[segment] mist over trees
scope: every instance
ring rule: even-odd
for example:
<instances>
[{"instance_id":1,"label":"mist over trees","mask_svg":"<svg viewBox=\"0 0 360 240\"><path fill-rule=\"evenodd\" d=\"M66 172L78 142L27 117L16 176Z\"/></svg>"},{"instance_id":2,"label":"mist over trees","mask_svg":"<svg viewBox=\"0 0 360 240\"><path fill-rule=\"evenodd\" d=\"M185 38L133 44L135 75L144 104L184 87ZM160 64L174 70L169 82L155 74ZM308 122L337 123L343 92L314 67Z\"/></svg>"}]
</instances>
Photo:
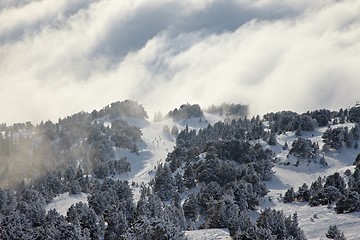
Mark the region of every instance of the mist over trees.
<instances>
[{"instance_id":1,"label":"mist over trees","mask_svg":"<svg viewBox=\"0 0 360 240\"><path fill-rule=\"evenodd\" d=\"M175 126L166 128L166 133L176 137L174 150L169 151L164 163L158 164L154 169L154 178L147 184L140 184L140 198L134 202L133 187L138 183L116 180L112 177L131 171L131 159L118 155L116 149L124 149L136 155L142 142L141 127L148 115L141 105L133 101L127 101L113 103L98 111L83 112L61 119L56 123L47 120L35 126L29 122L8 126L2 123L0 138L1 183L0 194L0 239L47 239L51 236L56 239L185 239L184 231L193 229L226 228L234 239L306 239L300 227L297 212L287 216L282 212L268 208L263 209L255 220L250 215L251 211L257 211L268 192L267 183L274 176L273 167L277 160L274 153L269 146L278 147L278 135L290 131L298 138L281 149L288 151L290 156L300 159L320 159L320 164L326 165L325 157L320 157L321 151L337 151L343 148L355 148L360 135L358 123L356 117L357 111L353 109L334 112L322 110L300 114L289 112L268 113L263 119L258 116L250 118L244 117L216 123L201 129L194 129L188 126L179 129ZM283 197L283 201L290 204L297 201L308 202L310 206L328 205L334 207L334 211L339 214L360 211L360 156L354 159L354 171L346 171L346 176L336 172L325 177L320 177L312 183L304 184L297 189L290 188ZM45 211L45 206L57 196L67 192L71 195L88 193L87 203L80 202L71 206L64 216L53 210ZM186 104L167 114L177 121L195 117L202 117L203 113L199 105ZM312 131L319 126L328 127L321 137L324 143L323 148L305 137L304 133ZM326 237L345 237L335 226L330 226ZM354 127L338 126L336 122L352 123ZM225 109L229 106L237 105L221 105ZM138 124L132 125L133 119ZM232 114L240 112L235 109Z\"/></svg>"},{"instance_id":2,"label":"mist over trees","mask_svg":"<svg viewBox=\"0 0 360 240\"><path fill-rule=\"evenodd\" d=\"M166 116L173 119L173 120L178 121L193 118L199 118L204 117L203 112L201 108L198 104L194 104L192 105L188 103L186 104L181 105L179 109L176 108L168 113Z\"/></svg>"},{"instance_id":3,"label":"mist over trees","mask_svg":"<svg viewBox=\"0 0 360 240\"><path fill-rule=\"evenodd\" d=\"M359 87L360 29L359 1L196 1L138 1L134 2L98 0L53 1L17 0L1 0L0 5L0 121L35 119L37 123L0 124L0 239L186 239L186 230L221 228L235 239L306 239L300 226L321 233L316 238L344 239L347 229L356 230L356 222L350 226L343 222L323 228L324 219L354 219L360 210L360 158L358 147L360 136L360 101L355 106L336 111L325 109L296 113L295 109L303 111L307 108L348 106L356 98ZM80 109L89 109L111 99L132 97L165 112L157 112L151 122L143 105L131 100L115 102L101 109L73 114ZM315 206L327 215L310 222L310 218L302 219L310 206ZM199 104L208 104L220 99L229 101L246 100L251 106L231 102L202 109ZM247 115L280 108L289 110L257 116ZM71 206L55 204L63 199L78 201ZM185 100L184 104L168 113L170 105Z\"/></svg>"},{"instance_id":4,"label":"mist over trees","mask_svg":"<svg viewBox=\"0 0 360 240\"><path fill-rule=\"evenodd\" d=\"M206 112L213 113L218 113L222 116L233 116L246 117L248 114L248 110L249 110L247 105L239 104L238 104L230 103L232 104L224 103L219 106L212 105L205 110Z\"/></svg>"},{"instance_id":5,"label":"mist over trees","mask_svg":"<svg viewBox=\"0 0 360 240\"><path fill-rule=\"evenodd\" d=\"M135 117L141 119L147 118L147 114L143 107L134 101L126 100L127 101L113 103L98 111L94 110L91 114L84 112L78 113L60 120L56 124L49 120L41 123L35 126L29 122L24 124L19 123L12 126L2 125L0 131L0 169L1 175L0 186L5 187L18 184L24 179L31 182L35 179L43 176L55 170L60 171L64 171L69 168L80 169L86 174L94 174L101 178L114 174L129 171L129 166L126 159L115 159L113 147L132 149L141 141L141 129L135 126L130 126L125 119L129 117Z\"/></svg>"}]
</instances>

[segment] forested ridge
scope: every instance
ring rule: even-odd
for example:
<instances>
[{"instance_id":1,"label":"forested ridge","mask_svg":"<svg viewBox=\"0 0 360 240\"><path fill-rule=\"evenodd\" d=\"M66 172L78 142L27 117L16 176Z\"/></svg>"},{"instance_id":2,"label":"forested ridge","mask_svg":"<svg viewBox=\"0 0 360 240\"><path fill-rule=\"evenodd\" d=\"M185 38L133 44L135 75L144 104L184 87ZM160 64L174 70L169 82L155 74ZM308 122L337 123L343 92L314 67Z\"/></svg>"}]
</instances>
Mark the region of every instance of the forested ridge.
<instances>
[{"instance_id":1,"label":"forested ridge","mask_svg":"<svg viewBox=\"0 0 360 240\"><path fill-rule=\"evenodd\" d=\"M126 149L135 156L144 144L142 138L142 127L146 126L148 115L143 106L133 100L112 103L99 111L81 112L54 122L48 121L35 125L29 122L0 126L0 172L0 239L185 239L184 230L216 228L226 228L234 239L306 239L300 227L297 212L286 216L282 211L266 208L260 211L261 202L268 193L267 182L272 179L274 164L291 164L289 159L279 160L271 147L279 145L277 137L291 131L298 137L291 143L286 143L280 148L288 150L289 156L297 159L295 165L313 162L326 168L327 162L322 153L347 148L358 149L360 114L360 108L332 111L323 109L300 114L288 111L267 114L263 117L246 118L247 106L239 104L226 104L211 107L206 111L223 116L228 119L197 129L187 125L178 130L174 128L170 133L177 136L174 149L169 152L164 162L156 166L153 179L148 183L136 183L117 180L116 176L123 175L131 171L131 159L120 155L118 149ZM360 211L359 170L359 155L354 161L354 171L347 171L345 176L335 173L312 183L306 183L297 191L290 189L283 197L283 202L308 201L311 206L323 204L335 205L334 212L341 213ZM72 195L83 193L89 194L87 203L80 202L70 207L65 216L54 210L46 211L44 207L57 196L67 192ZM204 113L199 105L184 104L166 115L175 122L193 118L206 122ZM303 136L320 127L328 127L322 136L323 142L322 147ZM329 236L342 236L336 226L329 226ZM134 185L140 185L140 199L134 200ZM252 213L258 211L258 215L255 219Z\"/></svg>"}]
</instances>

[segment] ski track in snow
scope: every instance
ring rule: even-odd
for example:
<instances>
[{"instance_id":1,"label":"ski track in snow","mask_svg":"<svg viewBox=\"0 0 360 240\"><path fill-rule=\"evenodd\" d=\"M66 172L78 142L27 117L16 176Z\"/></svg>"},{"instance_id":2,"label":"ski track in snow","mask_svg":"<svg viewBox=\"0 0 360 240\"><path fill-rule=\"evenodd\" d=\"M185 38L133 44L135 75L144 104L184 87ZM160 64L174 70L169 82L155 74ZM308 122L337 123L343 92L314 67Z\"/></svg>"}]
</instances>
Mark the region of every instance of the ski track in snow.
<instances>
[{"instance_id":1,"label":"ski track in snow","mask_svg":"<svg viewBox=\"0 0 360 240\"><path fill-rule=\"evenodd\" d=\"M137 202L140 196L139 190L141 189L138 186L142 183L148 183L154 176L156 170L156 166L161 163L164 163L168 153L173 151L176 141L176 137L162 130L166 124L171 130L174 125L178 126L179 131L183 130L187 125L191 129L198 129L206 127L209 123L212 124L223 119L223 117L217 115L204 113L205 117L200 120L199 118L194 118L175 123L172 119L165 119L159 122L148 122L142 126L142 139L144 143L138 155L132 154L126 149L127 153L119 153L119 156L126 156L131 164L131 171L126 175L118 176L116 179L127 180L131 183L133 182L139 184L134 186L133 187L134 201Z\"/></svg>"},{"instance_id":2,"label":"ski track in snow","mask_svg":"<svg viewBox=\"0 0 360 240\"><path fill-rule=\"evenodd\" d=\"M133 177L129 179L130 181L141 182L149 182L152 178L152 172L154 172L156 166L161 163L164 163L166 157L168 153L172 151L175 143L175 138L171 134L163 132L162 129L164 125L168 125L171 129L172 126L167 124L163 122L158 122L154 123L151 123L149 127L142 129L143 134L142 138L148 147L143 152L147 152L149 157L143 161L143 169L136 173Z\"/></svg>"},{"instance_id":3,"label":"ski track in snow","mask_svg":"<svg viewBox=\"0 0 360 240\"><path fill-rule=\"evenodd\" d=\"M116 176L115 179L126 180L132 185L134 197L134 201L137 202L140 196L139 192L141 183L148 183L154 176L157 164L164 163L168 153L172 151L175 144L175 137L170 134L163 131L163 127L166 125L171 129L175 124L171 119L167 119L160 122L148 122L142 126L141 130L142 132L142 141L144 142L139 143L139 154L130 153L130 150L118 149L116 153L117 157L127 157L131 165L131 171L123 175ZM135 182L135 185L131 184Z\"/></svg>"}]
</instances>

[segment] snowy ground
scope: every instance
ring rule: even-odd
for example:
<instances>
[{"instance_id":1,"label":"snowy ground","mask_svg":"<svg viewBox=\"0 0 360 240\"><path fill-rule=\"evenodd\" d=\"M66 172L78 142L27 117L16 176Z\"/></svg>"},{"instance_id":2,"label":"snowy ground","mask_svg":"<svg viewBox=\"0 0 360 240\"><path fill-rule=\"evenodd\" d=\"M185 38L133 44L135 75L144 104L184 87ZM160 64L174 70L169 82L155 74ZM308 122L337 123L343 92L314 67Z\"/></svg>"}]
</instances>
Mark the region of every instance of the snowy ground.
<instances>
[{"instance_id":1,"label":"snowy ground","mask_svg":"<svg viewBox=\"0 0 360 240\"><path fill-rule=\"evenodd\" d=\"M228 240L232 239L229 234L228 230L226 229L205 229L201 230L197 230L189 231L185 231L185 236L186 236L188 240Z\"/></svg>"},{"instance_id":2,"label":"snowy ground","mask_svg":"<svg viewBox=\"0 0 360 240\"><path fill-rule=\"evenodd\" d=\"M270 207L279 210L283 210L286 216L298 212L299 223L300 227L304 230L305 234L308 239L326 239L325 234L327 232L329 225L337 225L340 230L343 231L347 239L360 239L360 231L359 227L360 217L360 213L342 214L335 214L333 209L326 206L312 207L305 203L288 203L284 204L280 199L280 195L283 196L287 189L293 186L295 190L305 182L308 186L320 176L327 176L336 172L343 174L346 169L353 169L352 164L360 150L342 148L340 151L330 151L325 153L321 152L320 154L325 156L328 166L326 167L312 161L308 164L307 160L303 160L298 167L292 166L296 159L292 157L287 158L288 150L281 150L284 143L288 142L290 148L292 142L297 138L293 133L287 133L277 137L278 145L270 148L275 151L279 161L288 161L292 163L289 166L276 164L273 169L275 173L271 181L266 183L270 191L268 195L264 198L260 208ZM321 137L326 128L320 128L312 132L304 133L303 137L310 139L314 142L318 142L321 148L323 144ZM353 126L349 123L347 127L351 128Z\"/></svg>"},{"instance_id":3,"label":"snowy ground","mask_svg":"<svg viewBox=\"0 0 360 240\"><path fill-rule=\"evenodd\" d=\"M139 155L133 154L125 156L128 158L131 165L131 171L127 175L119 176L118 179L127 180L131 183L133 182L139 184L134 187L133 193L135 202L139 199L139 190L140 190L138 186L142 183L148 183L154 176L157 165L165 162L166 155L173 150L175 143L176 138L169 133L163 131L164 126L167 125L171 129L175 123L172 122L172 120L167 119L160 122L150 122L146 127L142 128L142 138L144 142L140 148Z\"/></svg>"},{"instance_id":4,"label":"snowy ground","mask_svg":"<svg viewBox=\"0 0 360 240\"><path fill-rule=\"evenodd\" d=\"M264 199L262 206L263 208L268 207L278 210L283 210L285 215L289 215L295 213L293 212L298 212L299 224L303 231L304 230L305 235L309 240L322 239L328 239L324 236L330 225L337 225L340 230L344 232L345 235L348 240L353 239L360 239L360 233L359 229L360 215L359 213L343 214L336 214L332 208L328 210L327 206L309 207L307 203L299 203L285 204L278 200L277 197L276 191L269 192L272 197L272 201L268 201L268 197Z\"/></svg>"},{"instance_id":5,"label":"snowy ground","mask_svg":"<svg viewBox=\"0 0 360 240\"><path fill-rule=\"evenodd\" d=\"M60 214L66 216L67 211L72 205L77 203L80 202L86 203L88 202L87 200L88 194L82 193L73 195L69 195L68 191L54 198L53 201L46 206L45 210L48 211L52 209L56 209Z\"/></svg>"},{"instance_id":6,"label":"snowy ground","mask_svg":"<svg viewBox=\"0 0 360 240\"><path fill-rule=\"evenodd\" d=\"M136 202L139 198L139 186L142 182L147 183L154 177L155 167L160 163L164 163L168 153L172 151L175 145L176 138L169 133L163 131L164 126L167 125L170 129L176 124L179 130L180 131L188 125L190 129L198 129L206 127L209 123L211 124L224 119L221 116L205 113L205 118L200 119L198 118L191 119L177 123L170 119L165 119L160 122L153 122L134 119L123 119L134 125L140 127L143 133L142 138L143 142L139 144L139 155L132 153L128 150L122 149L116 149L116 158L127 157L131 165L131 172L126 174L114 177L115 179L126 180L130 183L134 182L139 185L132 186L133 188L134 199ZM47 211L55 208L60 214L65 215L68 209L73 205L81 201L87 204L87 196L89 195L83 193L75 195L69 195L67 192L56 197L51 203L46 206ZM224 240L231 239L227 230L225 229L209 229L205 230L186 231L186 235L189 240ZM104 122L105 125L111 126L111 123Z\"/></svg>"},{"instance_id":7,"label":"snowy ground","mask_svg":"<svg viewBox=\"0 0 360 240\"><path fill-rule=\"evenodd\" d=\"M139 198L140 194L139 192L141 183L148 183L154 176L156 166L160 163L164 163L166 158L167 154L173 150L175 143L176 137L162 130L166 124L171 129L175 124L181 131L187 124L190 129L197 129L206 127L210 123L212 124L223 119L221 116L210 114L205 114L205 118L200 119L196 118L176 123L171 119L165 119L160 122L154 122L132 118L121 118L130 124L141 128L143 142L139 143L139 154L132 153L127 149L116 149L116 158L127 157L131 165L131 171L127 174L115 176L114 179L127 180L130 184L134 182L133 191L135 203ZM46 205L46 210L56 208L61 214L65 215L68 208L72 205L81 201L87 204L87 194L75 195L69 195L67 192L56 197L51 204ZM111 122L107 122L104 118L104 125L111 126Z\"/></svg>"},{"instance_id":8,"label":"snowy ground","mask_svg":"<svg viewBox=\"0 0 360 240\"><path fill-rule=\"evenodd\" d=\"M204 113L205 118L194 118L175 123L172 119L165 119L159 122L148 122L142 125L142 139L144 142L140 149L139 155L132 154L127 150L120 150L119 157L126 156L131 164L132 171L126 175L118 176L117 179L127 180L131 183L134 182L138 184L147 183L154 177L155 167L160 163L164 163L168 153L172 152L177 138L169 133L162 131L165 125L171 129L175 124L180 131L187 126L191 129L196 129L205 128L209 123L211 124L223 120L223 117L217 115ZM133 188L134 199L136 202L139 198L139 185L134 187Z\"/></svg>"},{"instance_id":9,"label":"snowy ground","mask_svg":"<svg viewBox=\"0 0 360 240\"><path fill-rule=\"evenodd\" d=\"M288 188L293 187L295 190L304 183L309 185L320 176L326 176L332 174L336 171L342 173L347 169L353 169L352 163L360 150L348 149L343 149L340 151L331 151L320 154L325 156L328 166L325 167L313 161L307 162L307 160L301 161L298 167L293 166L297 159L290 156L288 159L288 150L282 150L282 147L286 141L291 148L291 143L298 138L292 133L285 133L277 137L277 145L269 147L275 152L279 162L273 169L275 173L271 181L266 182L270 192L263 200L259 210L269 207L279 210L283 210L286 215L290 215L296 211L298 214L300 227L304 230L305 234L308 239L326 239L325 234L329 226L336 224L348 239L360 239L360 230L358 227L360 220L360 213L342 214L335 214L333 209L328 209L327 206L311 207L304 203L283 204L279 197L284 194ZM127 180L131 183L147 183L154 177L155 167L160 163L164 163L168 153L172 151L175 144L175 137L170 134L163 131L164 124L171 128L176 124L180 131L187 125L192 129L204 128L210 123L212 124L223 119L223 117L210 114L205 114L206 119L192 119L178 123L174 123L170 118L159 122L128 120L142 128L143 138L143 143L139 145L139 155L133 154L128 150L118 149L116 153L118 157L128 157L132 171L125 175L115 177L116 179ZM71 195L64 193L53 200L46 208L46 210L56 208L61 214L65 215L67 210L71 205L81 201L87 203L87 194ZM186 236L191 240L200 239L230 239L228 231L221 229L211 229L207 230L187 231ZM320 150L323 144L321 137L326 128L320 128L312 132L304 133L303 137L319 143ZM139 186L134 186L133 190L135 202L139 197ZM291 163L290 165L278 164L287 161ZM351 123L347 127L352 128Z\"/></svg>"}]
</instances>

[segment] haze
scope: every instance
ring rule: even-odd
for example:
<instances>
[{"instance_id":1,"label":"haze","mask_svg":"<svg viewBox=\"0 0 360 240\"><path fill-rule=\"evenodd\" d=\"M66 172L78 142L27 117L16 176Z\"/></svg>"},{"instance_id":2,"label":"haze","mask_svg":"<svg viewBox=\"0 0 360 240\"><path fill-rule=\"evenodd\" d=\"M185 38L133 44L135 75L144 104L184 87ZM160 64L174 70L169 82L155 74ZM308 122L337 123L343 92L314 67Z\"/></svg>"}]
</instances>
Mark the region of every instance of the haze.
<instances>
[{"instance_id":1,"label":"haze","mask_svg":"<svg viewBox=\"0 0 360 240\"><path fill-rule=\"evenodd\" d=\"M252 114L263 114L270 111L291 110L300 112L320 108L337 108L350 106L360 99L360 1L353 0L341 1L283 0L185 0L181 1L163 0L135 0L129 1L107 0L2 0L0 4L0 122L15 122L53 120L84 110L89 111L100 108L114 101L132 99L144 105L148 111L168 111L186 102L198 103L204 107L225 102L249 104Z\"/></svg>"}]
</instances>

